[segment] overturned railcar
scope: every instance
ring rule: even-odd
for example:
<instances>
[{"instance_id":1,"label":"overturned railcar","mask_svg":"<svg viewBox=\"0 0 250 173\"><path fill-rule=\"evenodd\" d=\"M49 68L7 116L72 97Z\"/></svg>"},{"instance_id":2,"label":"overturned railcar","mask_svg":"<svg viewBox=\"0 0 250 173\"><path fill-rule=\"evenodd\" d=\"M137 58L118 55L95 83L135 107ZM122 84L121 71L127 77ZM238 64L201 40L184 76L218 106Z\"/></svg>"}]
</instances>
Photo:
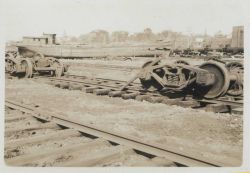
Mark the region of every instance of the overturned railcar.
<instances>
[{"instance_id":1,"label":"overturned railcar","mask_svg":"<svg viewBox=\"0 0 250 173\"><path fill-rule=\"evenodd\" d=\"M190 94L196 97L204 98L209 99L214 99L226 95L237 96L241 96L243 93L243 76L244 68L242 63L236 62L226 62L215 60L210 60L198 66L191 65L185 61L177 61L174 63L162 63L161 59L157 59L155 60L146 62L142 67L139 73L123 86L120 90L125 90L130 83L139 78L140 81L144 89L153 91L157 91L164 94L175 92L186 94Z\"/></svg>"},{"instance_id":2,"label":"overturned railcar","mask_svg":"<svg viewBox=\"0 0 250 173\"><path fill-rule=\"evenodd\" d=\"M68 67L64 65L61 61L53 57L44 56L42 53L39 53L22 46L17 46L17 51L7 52L6 51L5 58L5 72L11 75L17 76L20 77L25 77L29 78L38 73L41 74L50 74L50 75L59 77L63 75L67 71Z\"/></svg>"}]
</instances>

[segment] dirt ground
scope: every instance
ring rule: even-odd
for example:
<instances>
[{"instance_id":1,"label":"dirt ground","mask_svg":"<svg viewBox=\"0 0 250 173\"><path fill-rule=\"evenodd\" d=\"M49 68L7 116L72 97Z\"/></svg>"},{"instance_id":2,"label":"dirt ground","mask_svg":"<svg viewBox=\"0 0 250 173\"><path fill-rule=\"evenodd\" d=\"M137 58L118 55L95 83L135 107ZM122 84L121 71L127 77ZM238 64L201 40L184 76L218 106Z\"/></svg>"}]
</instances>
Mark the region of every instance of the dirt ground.
<instances>
[{"instance_id":1,"label":"dirt ground","mask_svg":"<svg viewBox=\"0 0 250 173\"><path fill-rule=\"evenodd\" d=\"M140 102L133 100L124 100L120 98L110 98L107 96L98 96L80 91L72 91L56 88L52 86L29 79L6 79L6 98L21 101L27 104L37 104L42 108L51 110L82 122L91 124L98 127L133 136L151 142L159 143L164 146L176 148L181 152L188 152L206 157L212 160L217 160L223 162L227 162L238 167L241 163L242 151L242 115L219 114L175 106L170 106L158 103L154 104L146 102ZM110 70L99 68L87 68L78 64L77 66L72 65L69 70L69 73L74 74L86 75L92 77L101 77L125 80L129 79L135 74L136 70L128 71ZM79 63L106 64L129 66L141 66L145 60L133 62L124 62L118 61L106 62L90 60L78 62Z\"/></svg>"}]
</instances>

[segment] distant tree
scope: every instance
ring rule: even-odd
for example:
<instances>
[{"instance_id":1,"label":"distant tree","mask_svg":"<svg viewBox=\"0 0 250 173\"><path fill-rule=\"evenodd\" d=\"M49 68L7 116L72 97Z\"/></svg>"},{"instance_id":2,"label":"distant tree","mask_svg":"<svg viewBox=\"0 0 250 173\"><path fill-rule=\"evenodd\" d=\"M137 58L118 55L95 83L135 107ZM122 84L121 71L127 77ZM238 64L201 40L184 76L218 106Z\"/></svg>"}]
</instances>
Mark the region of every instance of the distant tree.
<instances>
[{"instance_id":1,"label":"distant tree","mask_svg":"<svg viewBox=\"0 0 250 173\"><path fill-rule=\"evenodd\" d=\"M147 34L153 34L152 31L152 29L150 28L146 28L145 30L144 28L144 33Z\"/></svg>"}]
</instances>

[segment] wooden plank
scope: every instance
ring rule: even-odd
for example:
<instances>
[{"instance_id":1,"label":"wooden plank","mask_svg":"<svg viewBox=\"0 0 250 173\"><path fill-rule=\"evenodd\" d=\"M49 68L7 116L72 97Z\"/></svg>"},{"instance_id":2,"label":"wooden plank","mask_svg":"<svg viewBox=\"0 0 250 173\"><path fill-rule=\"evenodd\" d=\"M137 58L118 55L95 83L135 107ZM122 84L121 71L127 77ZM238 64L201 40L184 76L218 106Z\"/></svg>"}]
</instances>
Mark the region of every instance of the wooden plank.
<instances>
[{"instance_id":1,"label":"wooden plank","mask_svg":"<svg viewBox=\"0 0 250 173\"><path fill-rule=\"evenodd\" d=\"M92 166L103 165L111 163L116 161L122 157L130 152L132 153L134 151L130 148L128 148L120 145L118 146L113 146L98 152L99 153L94 153L88 157L76 158L73 160L62 165L62 166L75 167L84 167L82 166L88 167Z\"/></svg>"},{"instance_id":2,"label":"wooden plank","mask_svg":"<svg viewBox=\"0 0 250 173\"><path fill-rule=\"evenodd\" d=\"M64 138L76 136L80 136L80 132L77 131L72 129L67 129L65 130L61 130L56 132L50 133L52 134L40 135L41 136L30 137L22 139L18 139L5 142L5 148L6 150L11 149L16 147L21 146L32 144L35 144L48 141L50 140L54 140Z\"/></svg>"},{"instance_id":3,"label":"wooden plank","mask_svg":"<svg viewBox=\"0 0 250 173\"><path fill-rule=\"evenodd\" d=\"M57 149L52 150L54 151L38 151L38 153L26 155L23 155L8 159L5 159L6 164L12 166L24 166L28 164L31 164L44 159L51 158L59 157L62 155L71 154L74 152L81 152L85 151L88 152L92 150L94 148L99 147L105 145L107 145L107 141L105 141L101 139L98 139L90 142L77 144L64 147Z\"/></svg>"}]
</instances>

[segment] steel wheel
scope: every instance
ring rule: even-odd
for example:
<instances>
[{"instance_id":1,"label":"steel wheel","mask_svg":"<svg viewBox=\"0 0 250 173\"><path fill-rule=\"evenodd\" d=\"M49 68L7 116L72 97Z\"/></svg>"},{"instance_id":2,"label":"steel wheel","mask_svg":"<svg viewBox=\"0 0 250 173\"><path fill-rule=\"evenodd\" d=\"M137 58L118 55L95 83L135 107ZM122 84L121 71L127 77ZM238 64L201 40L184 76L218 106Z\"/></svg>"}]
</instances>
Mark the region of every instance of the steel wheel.
<instances>
[{"instance_id":1,"label":"steel wheel","mask_svg":"<svg viewBox=\"0 0 250 173\"><path fill-rule=\"evenodd\" d=\"M236 80L232 80L230 83L229 90L228 88L227 94L233 96L239 96L243 94L243 81L244 67L242 63L236 62L231 62L227 64L226 67L228 70L230 74L237 76L237 78Z\"/></svg>"},{"instance_id":2,"label":"steel wheel","mask_svg":"<svg viewBox=\"0 0 250 173\"><path fill-rule=\"evenodd\" d=\"M21 75L21 77L30 78L32 77L33 71L33 67L32 63L29 59L25 59L21 61L21 66L24 70L25 68L25 72Z\"/></svg>"},{"instance_id":3,"label":"steel wheel","mask_svg":"<svg viewBox=\"0 0 250 173\"><path fill-rule=\"evenodd\" d=\"M16 65L17 61L15 57L12 53L6 53L5 56L5 72L12 73L14 73L16 70Z\"/></svg>"},{"instance_id":4,"label":"steel wheel","mask_svg":"<svg viewBox=\"0 0 250 173\"><path fill-rule=\"evenodd\" d=\"M52 63L52 65L51 66L55 68L55 71L52 72L52 75L57 77L61 77L63 75L64 69L63 64L56 60Z\"/></svg>"},{"instance_id":5,"label":"steel wheel","mask_svg":"<svg viewBox=\"0 0 250 173\"><path fill-rule=\"evenodd\" d=\"M5 59L5 72L10 73L14 73L16 70L16 63L10 59Z\"/></svg>"},{"instance_id":6,"label":"steel wheel","mask_svg":"<svg viewBox=\"0 0 250 173\"><path fill-rule=\"evenodd\" d=\"M227 91L229 87L230 81L228 72L224 65L220 63L216 62L206 62L200 66L200 68L206 70L211 73L214 74L215 78L214 84L208 88L207 87L207 91L205 91L204 97L208 99L211 99L216 98L225 94Z\"/></svg>"}]
</instances>

